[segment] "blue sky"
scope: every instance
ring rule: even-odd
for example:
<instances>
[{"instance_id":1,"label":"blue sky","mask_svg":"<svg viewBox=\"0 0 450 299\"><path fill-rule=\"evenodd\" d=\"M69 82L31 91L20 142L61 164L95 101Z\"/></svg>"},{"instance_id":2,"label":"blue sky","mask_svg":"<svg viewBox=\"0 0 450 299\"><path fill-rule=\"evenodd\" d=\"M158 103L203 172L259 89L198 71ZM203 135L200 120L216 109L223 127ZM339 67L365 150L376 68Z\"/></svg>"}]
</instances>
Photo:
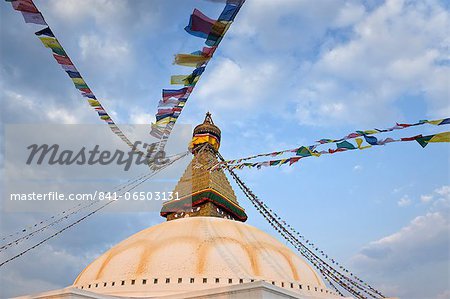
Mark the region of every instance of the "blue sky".
<instances>
[{"instance_id":1,"label":"blue sky","mask_svg":"<svg viewBox=\"0 0 450 299\"><path fill-rule=\"evenodd\" d=\"M202 121L206 111L211 111L215 122L222 130L221 154L230 159L260 153L308 145L321 138L339 138L355 130L388 127L398 122L409 122L450 116L449 6L447 1L352 1L248 0L207 69L179 119L180 123L195 125ZM449 144L431 144L423 150L417 143L397 143L365 150L305 159L291 167L243 170L239 173L258 196L296 228L330 254L389 295L405 298L450 298L449 275L449 206L450 202L449 167ZM218 16L223 6L219 1L163 0L72 0L42 1L36 0L36 4L90 86L119 123L149 123L153 118L162 88L168 88L170 75L188 73L189 69L172 65L173 54L194 52L203 46L203 40L187 35L183 30L193 9L198 8L212 18ZM2 125L17 123L100 123L96 115L78 94L69 80L33 33L37 27L24 23L22 17L6 3L1 4L1 71ZM155 213L125 214L103 213L68 231L64 235L0 270L3 297L68 286L87 263L111 246L133 233L163 220ZM45 218L45 214L2 214L2 234L37 219ZM252 224L274 235L273 231L235 188ZM384 135L400 137L432 133L444 128L423 126Z\"/></svg>"}]
</instances>

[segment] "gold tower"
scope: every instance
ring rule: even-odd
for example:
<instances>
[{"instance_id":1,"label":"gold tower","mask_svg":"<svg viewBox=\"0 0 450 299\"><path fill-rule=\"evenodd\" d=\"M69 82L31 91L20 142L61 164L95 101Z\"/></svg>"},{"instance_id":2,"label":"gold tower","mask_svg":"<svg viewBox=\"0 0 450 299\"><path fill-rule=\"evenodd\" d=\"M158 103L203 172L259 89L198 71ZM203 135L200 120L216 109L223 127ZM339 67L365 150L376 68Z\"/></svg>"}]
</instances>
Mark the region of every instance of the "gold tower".
<instances>
[{"instance_id":1,"label":"gold tower","mask_svg":"<svg viewBox=\"0 0 450 299\"><path fill-rule=\"evenodd\" d=\"M178 182L173 193L178 195L178 199L166 202L161 209L161 216L166 217L168 221L184 217L205 216L225 218L245 222L247 218L245 211L239 204L235 194L225 174L222 169L211 171L210 169L218 163L216 154L220 146L221 135L221 131L214 123L209 112L208 112L203 123L195 127L193 133L193 137L189 147L194 156L191 162Z\"/></svg>"}]
</instances>

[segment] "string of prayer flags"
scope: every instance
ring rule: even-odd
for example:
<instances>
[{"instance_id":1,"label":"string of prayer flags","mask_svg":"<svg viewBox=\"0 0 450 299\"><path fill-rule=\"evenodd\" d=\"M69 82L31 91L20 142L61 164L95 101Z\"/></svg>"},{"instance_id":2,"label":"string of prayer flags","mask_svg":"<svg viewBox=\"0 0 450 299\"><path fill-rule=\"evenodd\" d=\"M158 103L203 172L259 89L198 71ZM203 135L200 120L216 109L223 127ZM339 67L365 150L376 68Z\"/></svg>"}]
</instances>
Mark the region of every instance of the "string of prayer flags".
<instances>
[{"instance_id":1,"label":"string of prayer flags","mask_svg":"<svg viewBox=\"0 0 450 299\"><path fill-rule=\"evenodd\" d=\"M185 31L193 36L205 39L205 44L210 47L205 47L201 50L196 51L189 54L179 54L175 55L174 64L189 67L195 68L191 74L187 75L177 75L171 76L170 82L174 85L184 85L188 90L175 94L170 94L168 89L163 89L163 99L159 101L156 117L156 122L151 124L150 136L151 135L159 139L159 149L163 150L177 119L181 113L189 97L204 71L206 67L231 24L234 20L245 0L228 0L217 21L208 17L196 8L191 15L188 24L185 28ZM177 108L170 112L168 108Z\"/></svg>"},{"instance_id":2,"label":"string of prayer flags","mask_svg":"<svg viewBox=\"0 0 450 299\"><path fill-rule=\"evenodd\" d=\"M288 153L295 153L299 156L303 156L311 154L307 149L313 149L319 145L330 143L336 143L351 139L355 139L356 137L357 148L362 149L368 148L372 145L383 145L390 142L394 142L395 140L388 138L379 140L371 135L403 129L411 127L424 125L426 124L438 126L450 124L450 118L442 118L444 119L430 120L421 120L415 123L406 124L398 123L394 126L386 129L379 129L360 131L356 131L348 134L344 137L339 139L320 139L314 144L306 147L302 146L297 148L268 153L265 153L246 157L235 160L226 161L229 163L233 162L232 164L257 158L262 157L276 156ZM369 146L363 146L361 145L363 141L360 137L362 137L369 145ZM346 146L343 143L341 147Z\"/></svg>"},{"instance_id":3,"label":"string of prayer flags","mask_svg":"<svg viewBox=\"0 0 450 299\"><path fill-rule=\"evenodd\" d=\"M356 146L352 143L348 141L343 141L336 144L336 148L331 148L319 152L307 147L300 147L296 157L274 160L257 162L251 163L247 162L241 163L244 159L232 160L218 163L211 168L211 170L216 170L222 167L228 167L231 169L256 168L260 169L261 167L286 165L287 164L291 165L298 162L301 159L313 156L318 157L325 154L332 154L345 151L358 149L361 150L369 148L373 146L380 146L395 142L405 142L416 141L424 148L430 143L450 143L450 132L444 132L425 136L419 135L399 139L387 138L378 140L370 139L372 143L366 146L362 146L363 141L360 137L355 139L357 144Z\"/></svg>"},{"instance_id":4,"label":"string of prayer flags","mask_svg":"<svg viewBox=\"0 0 450 299\"><path fill-rule=\"evenodd\" d=\"M431 120L433 121L425 120L421 120L415 123L407 124L398 123L394 126L386 129L377 129L360 131L356 131L349 134L342 138L338 139L321 139L317 142L321 144L329 143L333 143L355 138L355 137L359 137L364 136L393 131L411 127L416 126L427 124L437 125L437 126L441 125L445 125L450 123L450 118L443 118L445 119Z\"/></svg>"},{"instance_id":5,"label":"string of prayer flags","mask_svg":"<svg viewBox=\"0 0 450 299\"><path fill-rule=\"evenodd\" d=\"M313 146L307 147L303 146L299 148L298 148L296 152L297 156L303 157L316 156L320 156L320 152L319 154L316 150L315 152L315 147ZM274 156L274 154L271 155Z\"/></svg>"},{"instance_id":6,"label":"string of prayer flags","mask_svg":"<svg viewBox=\"0 0 450 299\"><path fill-rule=\"evenodd\" d=\"M93 93L81 75L58 40L53 32L44 19L43 15L37 8L32 0L6 0L7 2L11 2L13 8L16 10L21 12L26 23L32 23L46 26L46 27L35 32L35 34L40 40L45 47L51 49L54 58L57 62L67 74L72 81L76 89L80 91L82 97L86 98L90 106L94 108L100 119L106 122L113 133L123 140L129 147L133 148L133 144L123 133L118 127Z\"/></svg>"},{"instance_id":7,"label":"string of prayer flags","mask_svg":"<svg viewBox=\"0 0 450 299\"><path fill-rule=\"evenodd\" d=\"M11 2L13 9L21 12L25 22L28 23L32 23L40 25L47 25L42 15L39 11L35 5L32 0L15 0L13 1L8 1L6 2Z\"/></svg>"}]
</instances>

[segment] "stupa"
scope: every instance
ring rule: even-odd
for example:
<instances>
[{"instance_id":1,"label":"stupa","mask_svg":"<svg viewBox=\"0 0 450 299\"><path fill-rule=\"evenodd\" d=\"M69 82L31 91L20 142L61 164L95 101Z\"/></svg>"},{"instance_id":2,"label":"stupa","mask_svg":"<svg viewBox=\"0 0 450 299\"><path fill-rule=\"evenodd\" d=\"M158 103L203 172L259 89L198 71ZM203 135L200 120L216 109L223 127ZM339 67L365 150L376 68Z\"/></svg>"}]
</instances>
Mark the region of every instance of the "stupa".
<instances>
[{"instance_id":1,"label":"stupa","mask_svg":"<svg viewBox=\"0 0 450 299\"><path fill-rule=\"evenodd\" d=\"M307 298L343 298L326 287L321 278L310 265L286 246L273 237L257 228L245 223L247 216L244 209L240 206L235 193L223 170L209 171L218 162L216 154L220 146L221 133L208 112L203 123L195 127L192 140L189 147L194 157L176 186L174 192L178 192L178 198L163 205L160 213L167 221L140 231L108 250L85 268L78 276L69 288L40 294L26 298L163 298Z\"/></svg>"}]
</instances>

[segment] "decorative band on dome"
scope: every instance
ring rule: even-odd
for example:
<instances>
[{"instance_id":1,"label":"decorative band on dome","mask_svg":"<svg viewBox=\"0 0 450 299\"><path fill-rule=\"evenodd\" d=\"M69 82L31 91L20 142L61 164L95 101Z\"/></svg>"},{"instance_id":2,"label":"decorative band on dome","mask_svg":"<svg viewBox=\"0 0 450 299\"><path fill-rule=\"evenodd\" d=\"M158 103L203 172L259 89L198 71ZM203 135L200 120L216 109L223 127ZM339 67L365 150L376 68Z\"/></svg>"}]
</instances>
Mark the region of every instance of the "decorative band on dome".
<instances>
[{"instance_id":1,"label":"decorative band on dome","mask_svg":"<svg viewBox=\"0 0 450 299\"><path fill-rule=\"evenodd\" d=\"M243 208L227 199L227 198L215 190L209 188L197 192L185 197L178 200L174 200L163 203L163 206L160 213L161 216L165 217L170 213L183 211L191 207L195 207L207 201L212 202L226 211L230 214L235 218L243 222L247 220L247 216Z\"/></svg>"}]
</instances>

